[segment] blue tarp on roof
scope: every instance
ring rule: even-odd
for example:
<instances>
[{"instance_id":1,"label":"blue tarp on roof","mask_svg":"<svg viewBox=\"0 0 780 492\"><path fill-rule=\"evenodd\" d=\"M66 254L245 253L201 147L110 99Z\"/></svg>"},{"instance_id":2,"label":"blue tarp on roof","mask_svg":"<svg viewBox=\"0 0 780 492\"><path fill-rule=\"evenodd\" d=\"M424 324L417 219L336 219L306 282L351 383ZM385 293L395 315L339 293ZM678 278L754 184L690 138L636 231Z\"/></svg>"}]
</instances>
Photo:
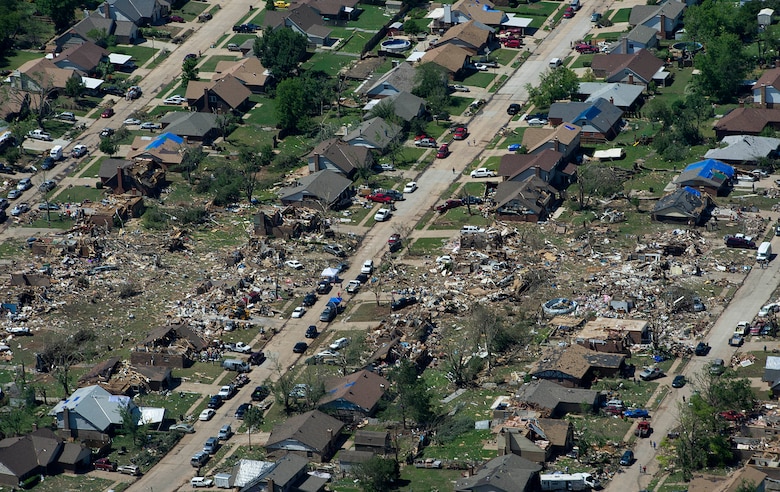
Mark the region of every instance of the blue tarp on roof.
<instances>
[{"instance_id":1,"label":"blue tarp on roof","mask_svg":"<svg viewBox=\"0 0 780 492\"><path fill-rule=\"evenodd\" d=\"M500 10L490 8L488 5L484 4L482 7L482 10L486 12L499 12Z\"/></svg>"},{"instance_id":2,"label":"blue tarp on roof","mask_svg":"<svg viewBox=\"0 0 780 492\"><path fill-rule=\"evenodd\" d=\"M588 108L581 113L577 117L574 121L591 121L597 117L601 113L601 109L600 109L594 105Z\"/></svg>"},{"instance_id":3,"label":"blue tarp on roof","mask_svg":"<svg viewBox=\"0 0 780 492\"><path fill-rule=\"evenodd\" d=\"M183 138L179 136L172 133L167 132L160 135L156 138L148 145L144 149L153 149L158 147L164 144L166 140L170 140L178 144L183 144L184 140Z\"/></svg>"},{"instance_id":4,"label":"blue tarp on roof","mask_svg":"<svg viewBox=\"0 0 780 492\"><path fill-rule=\"evenodd\" d=\"M733 178L735 174L734 168L720 161L713 159L708 159L687 165L683 172L697 170L695 169L700 169L699 175L704 176L712 175L716 172L724 174L729 178Z\"/></svg>"},{"instance_id":5,"label":"blue tarp on roof","mask_svg":"<svg viewBox=\"0 0 780 492\"><path fill-rule=\"evenodd\" d=\"M699 191L687 186L686 185L683 189L685 192L693 195L699 197L701 197L701 192L699 192Z\"/></svg>"}]
</instances>

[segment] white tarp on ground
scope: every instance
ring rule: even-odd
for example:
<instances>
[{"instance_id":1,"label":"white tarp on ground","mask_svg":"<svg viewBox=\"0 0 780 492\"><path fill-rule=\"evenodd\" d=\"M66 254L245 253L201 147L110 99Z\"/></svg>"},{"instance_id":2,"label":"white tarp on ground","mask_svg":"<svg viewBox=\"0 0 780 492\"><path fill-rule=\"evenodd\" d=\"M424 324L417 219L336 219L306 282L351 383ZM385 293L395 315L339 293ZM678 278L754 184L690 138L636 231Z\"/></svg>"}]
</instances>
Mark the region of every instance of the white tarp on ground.
<instances>
[{"instance_id":1,"label":"white tarp on ground","mask_svg":"<svg viewBox=\"0 0 780 492\"><path fill-rule=\"evenodd\" d=\"M511 13L507 14L508 20L500 25L503 27L516 27L525 28L529 27L533 20L532 18L517 17L516 14Z\"/></svg>"},{"instance_id":2,"label":"white tarp on ground","mask_svg":"<svg viewBox=\"0 0 780 492\"><path fill-rule=\"evenodd\" d=\"M109 60L110 64L123 65L128 62L132 59L131 55L120 54L116 53L109 53Z\"/></svg>"},{"instance_id":3,"label":"white tarp on ground","mask_svg":"<svg viewBox=\"0 0 780 492\"><path fill-rule=\"evenodd\" d=\"M619 159L624 157L625 155L624 149L620 148L611 148L611 149L595 151L593 157L599 160L604 160Z\"/></svg>"},{"instance_id":4,"label":"white tarp on ground","mask_svg":"<svg viewBox=\"0 0 780 492\"><path fill-rule=\"evenodd\" d=\"M141 425L153 423L153 424L160 423L163 421L165 413L165 408L151 407L139 407L141 414L140 419L139 417L138 425Z\"/></svg>"}]
</instances>

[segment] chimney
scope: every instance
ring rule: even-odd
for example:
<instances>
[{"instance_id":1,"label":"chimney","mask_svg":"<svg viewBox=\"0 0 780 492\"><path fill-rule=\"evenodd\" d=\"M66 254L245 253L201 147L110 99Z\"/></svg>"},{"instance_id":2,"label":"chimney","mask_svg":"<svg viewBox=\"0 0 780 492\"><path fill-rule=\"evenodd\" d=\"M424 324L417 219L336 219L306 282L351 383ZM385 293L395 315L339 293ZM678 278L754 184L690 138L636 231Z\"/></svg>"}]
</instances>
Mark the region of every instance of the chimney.
<instances>
[{"instance_id":1,"label":"chimney","mask_svg":"<svg viewBox=\"0 0 780 492\"><path fill-rule=\"evenodd\" d=\"M121 165L117 165L117 174L116 172L117 180L117 189L120 194L124 193L123 184L123 171Z\"/></svg>"},{"instance_id":2,"label":"chimney","mask_svg":"<svg viewBox=\"0 0 780 492\"><path fill-rule=\"evenodd\" d=\"M660 16L660 34L662 39L666 39L667 38L666 29L666 18L665 14L661 13Z\"/></svg>"},{"instance_id":3,"label":"chimney","mask_svg":"<svg viewBox=\"0 0 780 492\"><path fill-rule=\"evenodd\" d=\"M541 176L540 167L538 166L534 166L535 172L535 176L538 178L542 177Z\"/></svg>"},{"instance_id":4,"label":"chimney","mask_svg":"<svg viewBox=\"0 0 780 492\"><path fill-rule=\"evenodd\" d=\"M66 405L64 408L63 406L63 430L68 431L70 430L69 415L69 410Z\"/></svg>"},{"instance_id":5,"label":"chimney","mask_svg":"<svg viewBox=\"0 0 780 492\"><path fill-rule=\"evenodd\" d=\"M110 7L107 1L102 4L102 7L104 18L109 19L110 19Z\"/></svg>"},{"instance_id":6,"label":"chimney","mask_svg":"<svg viewBox=\"0 0 780 492\"><path fill-rule=\"evenodd\" d=\"M204 102L205 106L204 108L204 112L211 112L210 106L209 103L209 91L207 87L204 87Z\"/></svg>"},{"instance_id":7,"label":"chimney","mask_svg":"<svg viewBox=\"0 0 780 492\"><path fill-rule=\"evenodd\" d=\"M621 38L621 50L623 54L629 54L628 49L628 40L627 36L625 36Z\"/></svg>"},{"instance_id":8,"label":"chimney","mask_svg":"<svg viewBox=\"0 0 780 492\"><path fill-rule=\"evenodd\" d=\"M762 107L767 108L771 107L768 103L767 99L766 84L761 84L760 92L761 100Z\"/></svg>"},{"instance_id":9,"label":"chimney","mask_svg":"<svg viewBox=\"0 0 780 492\"><path fill-rule=\"evenodd\" d=\"M560 147L560 142L558 137L556 136L554 139L554 150L558 152L561 152Z\"/></svg>"},{"instance_id":10,"label":"chimney","mask_svg":"<svg viewBox=\"0 0 780 492\"><path fill-rule=\"evenodd\" d=\"M609 102L614 105L614 97L610 97Z\"/></svg>"},{"instance_id":11,"label":"chimney","mask_svg":"<svg viewBox=\"0 0 780 492\"><path fill-rule=\"evenodd\" d=\"M634 79L633 74L629 74L628 77L628 84L633 85L634 85Z\"/></svg>"},{"instance_id":12,"label":"chimney","mask_svg":"<svg viewBox=\"0 0 780 492\"><path fill-rule=\"evenodd\" d=\"M314 158L315 169L314 170L315 172L320 170L320 155L319 153L315 153Z\"/></svg>"}]
</instances>

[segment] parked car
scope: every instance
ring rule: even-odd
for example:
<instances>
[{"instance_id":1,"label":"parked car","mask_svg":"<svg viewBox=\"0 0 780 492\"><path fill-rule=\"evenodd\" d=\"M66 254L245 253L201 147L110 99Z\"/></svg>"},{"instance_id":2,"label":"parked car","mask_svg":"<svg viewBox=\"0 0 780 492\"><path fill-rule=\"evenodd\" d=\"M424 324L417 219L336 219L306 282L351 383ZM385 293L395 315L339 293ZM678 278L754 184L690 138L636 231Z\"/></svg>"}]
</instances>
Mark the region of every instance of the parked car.
<instances>
[{"instance_id":1,"label":"parked car","mask_svg":"<svg viewBox=\"0 0 780 492\"><path fill-rule=\"evenodd\" d=\"M193 425L191 424L184 423L180 423L178 424L174 424L169 427L169 431L177 431L187 433L194 433L195 429Z\"/></svg>"},{"instance_id":2,"label":"parked car","mask_svg":"<svg viewBox=\"0 0 780 492\"><path fill-rule=\"evenodd\" d=\"M251 395L252 401L263 401L270 393L270 389L266 386L262 385L256 387L253 391Z\"/></svg>"},{"instance_id":3,"label":"parked car","mask_svg":"<svg viewBox=\"0 0 780 492\"><path fill-rule=\"evenodd\" d=\"M692 310L695 312L701 312L706 310L706 306L703 303L699 297L694 297L692 300Z\"/></svg>"},{"instance_id":4,"label":"parked car","mask_svg":"<svg viewBox=\"0 0 780 492\"><path fill-rule=\"evenodd\" d=\"M39 190L44 193L46 193L52 190L56 187L56 183L52 180L47 180L42 182L39 186Z\"/></svg>"},{"instance_id":5,"label":"parked car","mask_svg":"<svg viewBox=\"0 0 780 492\"><path fill-rule=\"evenodd\" d=\"M233 435L233 431L231 426L229 425L231 424L224 424L220 429L217 436L219 440L227 440Z\"/></svg>"},{"instance_id":6,"label":"parked car","mask_svg":"<svg viewBox=\"0 0 780 492\"><path fill-rule=\"evenodd\" d=\"M244 416L246 412L250 407L251 405L248 403L242 403L236 410L234 417L239 420L243 420Z\"/></svg>"},{"instance_id":7,"label":"parked car","mask_svg":"<svg viewBox=\"0 0 780 492\"><path fill-rule=\"evenodd\" d=\"M463 85L456 84L451 86L452 90L462 92L470 92L470 89L467 87Z\"/></svg>"},{"instance_id":8,"label":"parked car","mask_svg":"<svg viewBox=\"0 0 780 492\"><path fill-rule=\"evenodd\" d=\"M332 288L332 285L328 282L323 280L319 282L316 288L316 293L321 294L325 294L329 293Z\"/></svg>"},{"instance_id":9,"label":"parked car","mask_svg":"<svg viewBox=\"0 0 780 492\"><path fill-rule=\"evenodd\" d=\"M746 415L740 412L733 410L728 410L719 413L719 416L723 418L728 421L740 421L745 419Z\"/></svg>"},{"instance_id":10,"label":"parked car","mask_svg":"<svg viewBox=\"0 0 780 492\"><path fill-rule=\"evenodd\" d=\"M181 23L185 22L185 19L183 17L176 15L172 15L168 17L168 21L171 22L177 22Z\"/></svg>"},{"instance_id":11,"label":"parked car","mask_svg":"<svg viewBox=\"0 0 780 492\"><path fill-rule=\"evenodd\" d=\"M375 213L374 218L374 220L378 222L383 222L387 220L391 217L392 213L390 209L385 208L381 208Z\"/></svg>"},{"instance_id":12,"label":"parked car","mask_svg":"<svg viewBox=\"0 0 780 492\"><path fill-rule=\"evenodd\" d=\"M725 372L725 364L723 359L718 358L713 360L710 366L709 372L713 375L719 375Z\"/></svg>"},{"instance_id":13,"label":"parked car","mask_svg":"<svg viewBox=\"0 0 780 492\"><path fill-rule=\"evenodd\" d=\"M322 312L319 319L322 322L328 323L334 320L338 313L338 309L336 305L328 304Z\"/></svg>"},{"instance_id":14,"label":"parked car","mask_svg":"<svg viewBox=\"0 0 780 492\"><path fill-rule=\"evenodd\" d=\"M317 299L317 298L316 294L312 293L307 293L304 297L302 303L303 305L308 307L312 306L316 303Z\"/></svg>"},{"instance_id":15,"label":"parked car","mask_svg":"<svg viewBox=\"0 0 780 492\"><path fill-rule=\"evenodd\" d=\"M448 144L444 144L439 147L436 157L442 159L448 157L451 153Z\"/></svg>"},{"instance_id":16,"label":"parked car","mask_svg":"<svg viewBox=\"0 0 780 492\"><path fill-rule=\"evenodd\" d=\"M478 178L495 177L497 172L484 168L477 168L470 173L470 178Z\"/></svg>"},{"instance_id":17,"label":"parked car","mask_svg":"<svg viewBox=\"0 0 780 492\"><path fill-rule=\"evenodd\" d=\"M222 397L218 395L215 395L210 398L208 403L207 406L209 409L217 409L222 406L223 402L223 401Z\"/></svg>"},{"instance_id":18,"label":"parked car","mask_svg":"<svg viewBox=\"0 0 780 492\"><path fill-rule=\"evenodd\" d=\"M728 235L723 238L727 247L738 248L752 249L756 249L757 247L752 237L739 234L734 235Z\"/></svg>"},{"instance_id":19,"label":"parked car","mask_svg":"<svg viewBox=\"0 0 780 492\"><path fill-rule=\"evenodd\" d=\"M335 244L329 244L322 247L325 252L331 254L338 257L344 257L347 255L345 251L339 245Z\"/></svg>"},{"instance_id":20,"label":"parked car","mask_svg":"<svg viewBox=\"0 0 780 492\"><path fill-rule=\"evenodd\" d=\"M350 344L350 339L345 337L343 337L336 340L332 343L329 346L331 350L338 350L347 346Z\"/></svg>"},{"instance_id":21,"label":"parked car","mask_svg":"<svg viewBox=\"0 0 780 492\"><path fill-rule=\"evenodd\" d=\"M105 458L100 458L93 462L93 467L98 470L107 471L113 472L117 470L117 464L104 457Z\"/></svg>"},{"instance_id":22,"label":"parked car","mask_svg":"<svg viewBox=\"0 0 780 492\"><path fill-rule=\"evenodd\" d=\"M682 388L686 383L687 382L685 376L681 375L678 375L674 377L674 378L671 385L673 388Z\"/></svg>"},{"instance_id":23,"label":"parked car","mask_svg":"<svg viewBox=\"0 0 780 492\"><path fill-rule=\"evenodd\" d=\"M449 199L445 201L445 202L434 207L435 211L442 213L450 209L456 208L462 206L463 204L462 200L458 199Z\"/></svg>"},{"instance_id":24,"label":"parked car","mask_svg":"<svg viewBox=\"0 0 780 492\"><path fill-rule=\"evenodd\" d=\"M711 347L706 343L704 342L699 342L696 346L694 350L695 355L698 356L706 356L709 352Z\"/></svg>"},{"instance_id":25,"label":"parked car","mask_svg":"<svg viewBox=\"0 0 780 492\"><path fill-rule=\"evenodd\" d=\"M299 306L294 309L292 313L291 318L302 318L306 311L305 307L301 306Z\"/></svg>"},{"instance_id":26,"label":"parked car","mask_svg":"<svg viewBox=\"0 0 780 492\"><path fill-rule=\"evenodd\" d=\"M507 114L511 115L515 115L518 114L521 110L521 105L516 103L513 103L508 106L507 110Z\"/></svg>"},{"instance_id":27,"label":"parked car","mask_svg":"<svg viewBox=\"0 0 780 492\"><path fill-rule=\"evenodd\" d=\"M397 243L401 242L401 238L400 234L396 233L394 233L389 237L388 241L388 245L392 246L393 245Z\"/></svg>"},{"instance_id":28,"label":"parked car","mask_svg":"<svg viewBox=\"0 0 780 492\"><path fill-rule=\"evenodd\" d=\"M634 461L634 455L633 451L629 450L626 450L621 457L620 462L619 460L620 465L625 466L630 466Z\"/></svg>"},{"instance_id":29,"label":"parked car","mask_svg":"<svg viewBox=\"0 0 780 492\"><path fill-rule=\"evenodd\" d=\"M418 187L416 182L413 181L406 184L403 189L403 193L412 193L417 190Z\"/></svg>"},{"instance_id":30,"label":"parked car","mask_svg":"<svg viewBox=\"0 0 780 492\"><path fill-rule=\"evenodd\" d=\"M393 197L387 194L383 193L372 193L365 198L370 201L380 203L391 203L395 200Z\"/></svg>"},{"instance_id":31,"label":"parked car","mask_svg":"<svg viewBox=\"0 0 780 492\"><path fill-rule=\"evenodd\" d=\"M396 311L404 308L411 305L415 304L417 301L416 297L401 297L391 303L391 310Z\"/></svg>"},{"instance_id":32,"label":"parked car","mask_svg":"<svg viewBox=\"0 0 780 492\"><path fill-rule=\"evenodd\" d=\"M8 193L7 198L10 200L19 198L23 193L23 191L18 189L13 189Z\"/></svg>"},{"instance_id":33,"label":"parked car","mask_svg":"<svg viewBox=\"0 0 780 492\"><path fill-rule=\"evenodd\" d=\"M317 327L314 325L310 325L307 329L305 333L305 338L312 339L317 337L319 333L318 332Z\"/></svg>"},{"instance_id":34,"label":"parked car","mask_svg":"<svg viewBox=\"0 0 780 492\"><path fill-rule=\"evenodd\" d=\"M663 376L663 372L660 368L656 367L645 367L643 371L640 372L639 377L643 380L648 381L652 380L657 379Z\"/></svg>"},{"instance_id":35,"label":"parked car","mask_svg":"<svg viewBox=\"0 0 780 492\"><path fill-rule=\"evenodd\" d=\"M361 267L361 273L363 273L369 275L373 273L374 268L374 264L373 260L365 260Z\"/></svg>"},{"instance_id":36,"label":"parked car","mask_svg":"<svg viewBox=\"0 0 780 492\"><path fill-rule=\"evenodd\" d=\"M159 129L163 126L162 125L158 123L148 122L143 122L145 123L141 123L140 128L143 129L150 130Z\"/></svg>"},{"instance_id":37,"label":"parked car","mask_svg":"<svg viewBox=\"0 0 780 492\"><path fill-rule=\"evenodd\" d=\"M602 14L597 12L593 12L591 16L591 22L599 22L602 16Z\"/></svg>"},{"instance_id":38,"label":"parked car","mask_svg":"<svg viewBox=\"0 0 780 492\"><path fill-rule=\"evenodd\" d=\"M206 463L210 459L210 455L206 452L200 451L193 455L190 462L192 467L200 467Z\"/></svg>"},{"instance_id":39,"label":"parked car","mask_svg":"<svg viewBox=\"0 0 780 492\"><path fill-rule=\"evenodd\" d=\"M217 395L220 396L223 400L227 400L233 397L236 391L235 387L231 385L222 385Z\"/></svg>"},{"instance_id":40,"label":"parked car","mask_svg":"<svg viewBox=\"0 0 780 492\"><path fill-rule=\"evenodd\" d=\"M199 56L193 53L190 53L186 55L185 56L183 59L184 61L192 59L197 59L198 57Z\"/></svg>"},{"instance_id":41,"label":"parked car","mask_svg":"<svg viewBox=\"0 0 780 492\"><path fill-rule=\"evenodd\" d=\"M308 344L304 342L299 342L294 345L293 349L293 353L304 353L308 347Z\"/></svg>"},{"instance_id":42,"label":"parked car","mask_svg":"<svg viewBox=\"0 0 780 492\"><path fill-rule=\"evenodd\" d=\"M23 178L17 183L17 187L16 188L21 191L25 191L33 187L32 182L30 178Z\"/></svg>"},{"instance_id":43,"label":"parked car","mask_svg":"<svg viewBox=\"0 0 780 492\"><path fill-rule=\"evenodd\" d=\"M200 421L208 421L212 418L213 418L216 413L213 409L209 408L207 408L200 413L199 418Z\"/></svg>"},{"instance_id":44,"label":"parked car","mask_svg":"<svg viewBox=\"0 0 780 492\"><path fill-rule=\"evenodd\" d=\"M572 18L574 15L574 9L571 7L567 7L565 11L564 10L563 18Z\"/></svg>"},{"instance_id":45,"label":"parked car","mask_svg":"<svg viewBox=\"0 0 780 492\"><path fill-rule=\"evenodd\" d=\"M130 475L137 476L141 475L140 468L136 465L123 465L116 468L119 473Z\"/></svg>"},{"instance_id":46,"label":"parked car","mask_svg":"<svg viewBox=\"0 0 780 492\"><path fill-rule=\"evenodd\" d=\"M79 158L87 154L88 152L88 148L84 145L80 144L75 146L72 150L71 155L74 158Z\"/></svg>"},{"instance_id":47,"label":"parked car","mask_svg":"<svg viewBox=\"0 0 780 492\"><path fill-rule=\"evenodd\" d=\"M50 170L55 167L56 163L54 159L52 157L48 156L44 158L44 159L40 166L42 170Z\"/></svg>"},{"instance_id":48,"label":"parked car","mask_svg":"<svg viewBox=\"0 0 780 492\"><path fill-rule=\"evenodd\" d=\"M24 213L28 212L30 209L29 205L25 202L23 202L18 204L12 209L11 214L11 215L15 217L19 216Z\"/></svg>"},{"instance_id":49,"label":"parked car","mask_svg":"<svg viewBox=\"0 0 780 492\"><path fill-rule=\"evenodd\" d=\"M623 412L625 417L630 418L645 418L649 417L649 412L645 409L628 409Z\"/></svg>"},{"instance_id":50,"label":"parked car","mask_svg":"<svg viewBox=\"0 0 780 492\"><path fill-rule=\"evenodd\" d=\"M115 134L115 130L111 128L105 128L101 130L100 135L101 138L106 138L111 136Z\"/></svg>"},{"instance_id":51,"label":"parked car","mask_svg":"<svg viewBox=\"0 0 780 492\"><path fill-rule=\"evenodd\" d=\"M104 118L108 118L112 117L115 113L113 109L114 108L107 108L101 113L101 117Z\"/></svg>"},{"instance_id":52,"label":"parked car","mask_svg":"<svg viewBox=\"0 0 780 492\"><path fill-rule=\"evenodd\" d=\"M187 99L179 95L173 95L163 100L164 104L169 105L177 105L185 103ZM140 125L140 120L139 123L135 123Z\"/></svg>"},{"instance_id":53,"label":"parked car","mask_svg":"<svg viewBox=\"0 0 780 492\"><path fill-rule=\"evenodd\" d=\"M741 346L744 342L744 338L742 335L734 334L729 340L728 344L731 346L737 347Z\"/></svg>"},{"instance_id":54,"label":"parked car","mask_svg":"<svg viewBox=\"0 0 780 492\"><path fill-rule=\"evenodd\" d=\"M299 270L304 268L302 263L300 261L296 260L288 260L284 262L286 266L294 269Z\"/></svg>"},{"instance_id":55,"label":"parked car","mask_svg":"<svg viewBox=\"0 0 780 492\"><path fill-rule=\"evenodd\" d=\"M460 127L456 128L453 134L453 139L456 140L464 140L466 139L468 135L468 131L466 127Z\"/></svg>"},{"instance_id":56,"label":"parked car","mask_svg":"<svg viewBox=\"0 0 780 492\"><path fill-rule=\"evenodd\" d=\"M391 164L385 163L381 164L380 164L379 168L380 166L381 171L395 171L395 167Z\"/></svg>"},{"instance_id":57,"label":"parked car","mask_svg":"<svg viewBox=\"0 0 780 492\"><path fill-rule=\"evenodd\" d=\"M352 280L347 284L346 291L347 293L351 293L353 294L358 292L360 288L361 284L360 281L356 280Z\"/></svg>"},{"instance_id":58,"label":"parked car","mask_svg":"<svg viewBox=\"0 0 780 492\"><path fill-rule=\"evenodd\" d=\"M519 48L523 45L522 40L514 38L507 38L502 41L505 48Z\"/></svg>"},{"instance_id":59,"label":"parked car","mask_svg":"<svg viewBox=\"0 0 780 492\"><path fill-rule=\"evenodd\" d=\"M535 117L528 120L527 119L527 123L531 126L544 126L548 124L548 120L547 119Z\"/></svg>"},{"instance_id":60,"label":"parked car","mask_svg":"<svg viewBox=\"0 0 780 492\"><path fill-rule=\"evenodd\" d=\"M474 68L479 71L488 71L489 67L486 65L482 63L476 63L475 65L474 63Z\"/></svg>"},{"instance_id":61,"label":"parked car","mask_svg":"<svg viewBox=\"0 0 780 492\"><path fill-rule=\"evenodd\" d=\"M61 207L58 204L54 203L41 203L37 206L39 210L49 210L51 211L56 210L60 210Z\"/></svg>"}]
</instances>

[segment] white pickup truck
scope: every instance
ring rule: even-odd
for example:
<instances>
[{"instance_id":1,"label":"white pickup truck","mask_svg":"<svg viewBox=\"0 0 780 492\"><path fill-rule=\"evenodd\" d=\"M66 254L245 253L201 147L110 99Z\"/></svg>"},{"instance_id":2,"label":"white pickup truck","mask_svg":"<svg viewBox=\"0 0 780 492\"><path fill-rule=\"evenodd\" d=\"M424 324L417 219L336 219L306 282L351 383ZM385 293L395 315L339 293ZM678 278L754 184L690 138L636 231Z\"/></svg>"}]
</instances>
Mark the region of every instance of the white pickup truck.
<instances>
[{"instance_id":1,"label":"white pickup truck","mask_svg":"<svg viewBox=\"0 0 780 492\"><path fill-rule=\"evenodd\" d=\"M496 173L493 171L486 168L479 168L475 170L474 170L470 173L470 177L475 178L495 177Z\"/></svg>"},{"instance_id":2,"label":"white pickup truck","mask_svg":"<svg viewBox=\"0 0 780 492\"><path fill-rule=\"evenodd\" d=\"M29 138L46 141L50 141L52 140L51 136L47 133L40 129L36 129L28 132L27 135Z\"/></svg>"},{"instance_id":3,"label":"white pickup truck","mask_svg":"<svg viewBox=\"0 0 780 492\"><path fill-rule=\"evenodd\" d=\"M213 480L203 477L193 477L191 480L191 485L193 488L198 487L209 487L213 484Z\"/></svg>"}]
</instances>

